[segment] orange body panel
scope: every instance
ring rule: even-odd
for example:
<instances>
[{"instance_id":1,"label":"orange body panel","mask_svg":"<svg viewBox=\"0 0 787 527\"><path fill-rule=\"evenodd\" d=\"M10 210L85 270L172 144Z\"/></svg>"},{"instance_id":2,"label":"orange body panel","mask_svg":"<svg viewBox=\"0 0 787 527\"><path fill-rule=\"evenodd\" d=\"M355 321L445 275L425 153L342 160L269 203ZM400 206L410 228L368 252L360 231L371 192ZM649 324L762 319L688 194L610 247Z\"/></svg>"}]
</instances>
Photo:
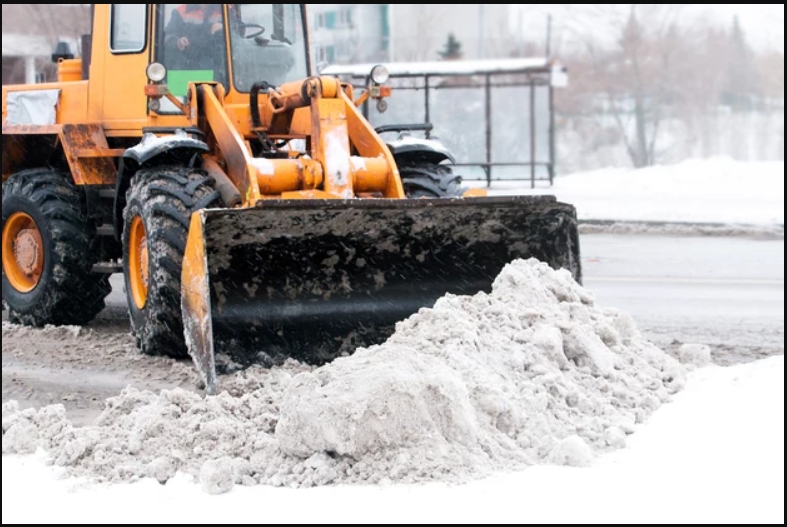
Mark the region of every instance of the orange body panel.
<instances>
[{"instance_id":1,"label":"orange body panel","mask_svg":"<svg viewBox=\"0 0 787 527\"><path fill-rule=\"evenodd\" d=\"M97 4L93 35L94 49L94 57L91 63L91 88L90 97L91 117L102 123L108 135L139 135L142 127L150 126L144 87L147 83L145 71L150 61L149 52L151 45L151 17L148 17L147 46L142 52L123 54L112 53L108 46L110 39L110 12L108 4Z\"/></svg>"},{"instance_id":2,"label":"orange body panel","mask_svg":"<svg viewBox=\"0 0 787 527\"><path fill-rule=\"evenodd\" d=\"M79 185L110 185L116 182L116 168L112 158L121 156L124 151L109 149L103 128L99 125L84 125L68 124L62 127L59 137L75 183Z\"/></svg>"},{"instance_id":3,"label":"orange body panel","mask_svg":"<svg viewBox=\"0 0 787 527\"><path fill-rule=\"evenodd\" d=\"M79 59L61 60L58 64L58 82L77 82L82 80L82 61L80 57Z\"/></svg>"},{"instance_id":4,"label":"orange body panel","mask_svg":"<svg viewBox=\"0 0 787 527\"><path fill-rule=\"evenodd\" d=\"M89 81L83 81L65 83L52 83L29 85L7 86L3 88L3 126L6 127L7 113L7 93L22 92L32 92L52 90L60 90L56 114L56 124L83 124L88 122L88 101Z\"/></svg>"}]
</instances>

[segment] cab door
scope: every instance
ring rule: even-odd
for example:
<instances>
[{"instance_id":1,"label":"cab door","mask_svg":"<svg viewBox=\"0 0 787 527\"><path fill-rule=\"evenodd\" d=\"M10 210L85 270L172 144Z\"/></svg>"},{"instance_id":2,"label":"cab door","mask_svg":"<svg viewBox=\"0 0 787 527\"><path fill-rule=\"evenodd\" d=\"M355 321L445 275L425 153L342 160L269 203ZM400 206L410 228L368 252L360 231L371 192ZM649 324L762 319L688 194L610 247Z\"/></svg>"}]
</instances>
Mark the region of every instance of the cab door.
<instances>
[{"instance_id":1,"label":"cab door","mask_svg":"<svg viewBox=\"0 0 787 527\"><path fill-rule=\"evenodd\" d=\"M151 4L96 4L97 12L93 44L93 62L91 68L91 108L95 111L100 108L101 115L94 116L102 122L108 135L139 135L148 122L147 98L144 91L147 82L146 71L150 59L151 37Z\"/></svg>"}]
</instances>

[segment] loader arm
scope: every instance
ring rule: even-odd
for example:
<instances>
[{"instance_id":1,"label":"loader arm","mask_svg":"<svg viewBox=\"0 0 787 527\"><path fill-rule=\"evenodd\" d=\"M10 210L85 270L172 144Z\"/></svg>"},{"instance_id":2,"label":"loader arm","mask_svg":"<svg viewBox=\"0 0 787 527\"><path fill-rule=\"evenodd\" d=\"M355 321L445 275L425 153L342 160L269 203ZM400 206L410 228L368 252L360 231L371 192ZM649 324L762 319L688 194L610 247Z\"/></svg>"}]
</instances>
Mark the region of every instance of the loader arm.
<instances>
[{"instance_id":1,"label":"loader arm","mask_svg":"<svg viewBox=\"0 0 787 527\"><path fill-rule=\"evenodd\" d=\"M241 135L224 108L222 87L214 84L197 85L199 111L216 141L228 177L243 197L243 205L247 207L255 206L260 200L273 198L294 199L353 199L363 194L378 193L382 198L403 199L405 195L398 169L391 151L369 123L364 118L337 79L325 77L289 83L261 98L262 104L270 105L268 115L275 117L279 127L282 121L289 123L288 130L293 124L295 111L309 109L311 118L307 137L312 147L308 155L284 159L254 158Z\"/></svg>"}]
</instances>

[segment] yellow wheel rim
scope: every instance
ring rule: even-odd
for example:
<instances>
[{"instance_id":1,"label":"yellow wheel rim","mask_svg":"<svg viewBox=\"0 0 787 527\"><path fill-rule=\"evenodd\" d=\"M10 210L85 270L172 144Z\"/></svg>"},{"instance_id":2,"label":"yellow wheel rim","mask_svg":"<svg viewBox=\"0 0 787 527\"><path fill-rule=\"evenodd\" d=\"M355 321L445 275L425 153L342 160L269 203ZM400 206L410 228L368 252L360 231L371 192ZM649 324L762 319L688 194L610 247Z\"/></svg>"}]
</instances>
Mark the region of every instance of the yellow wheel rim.
<instances>
[{"instance_id":1,"label":"yellow wheel rim","mask_svg":"<svg viewBox=\"0 0 787 527\"><path fill-rule=\"evenodd\" d=\"M24 213L19 212L13 214L6 222L2 234L2 263L4 272L10 285L20 293L29 293L37 287L43 273L45 256L42 237L39 229L33 218Z\"/></svg>"},{"instance_id":2,"label":"yellow wheel rim","mask_svg":"<svg viewBox=\"0 0 787 527\"><path fill-rule=\"evenodd\" d=\"M146 232L142 219L138 216L132 220L130 237L129 258L129 270L131 294L135 305L140 310L144 309L147 301L149 282L149 255Z\"/></svg>"}]
</instances>

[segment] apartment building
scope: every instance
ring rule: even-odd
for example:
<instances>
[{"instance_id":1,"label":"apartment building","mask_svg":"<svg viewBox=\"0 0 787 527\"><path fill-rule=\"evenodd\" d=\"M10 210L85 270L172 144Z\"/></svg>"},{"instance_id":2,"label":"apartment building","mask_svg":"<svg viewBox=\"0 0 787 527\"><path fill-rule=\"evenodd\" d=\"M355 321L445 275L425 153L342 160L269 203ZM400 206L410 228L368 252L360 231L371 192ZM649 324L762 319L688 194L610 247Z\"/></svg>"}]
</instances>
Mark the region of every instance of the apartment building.
<instances>
[{"instance_id":1,"label":"apartment building","mask_svg":"<svg viewBox=\"0 0 787 527\"><path fill-rule=\"evenodd\" d=\"M466 59L509 57L514 46L509 22L510 4L477 4L461 5L423 4L309 4L315 62L333 64L365 63L379 61L421 61L438 60L451 34L461 45L462 57Z\"/></svg>"}]
</instances>

